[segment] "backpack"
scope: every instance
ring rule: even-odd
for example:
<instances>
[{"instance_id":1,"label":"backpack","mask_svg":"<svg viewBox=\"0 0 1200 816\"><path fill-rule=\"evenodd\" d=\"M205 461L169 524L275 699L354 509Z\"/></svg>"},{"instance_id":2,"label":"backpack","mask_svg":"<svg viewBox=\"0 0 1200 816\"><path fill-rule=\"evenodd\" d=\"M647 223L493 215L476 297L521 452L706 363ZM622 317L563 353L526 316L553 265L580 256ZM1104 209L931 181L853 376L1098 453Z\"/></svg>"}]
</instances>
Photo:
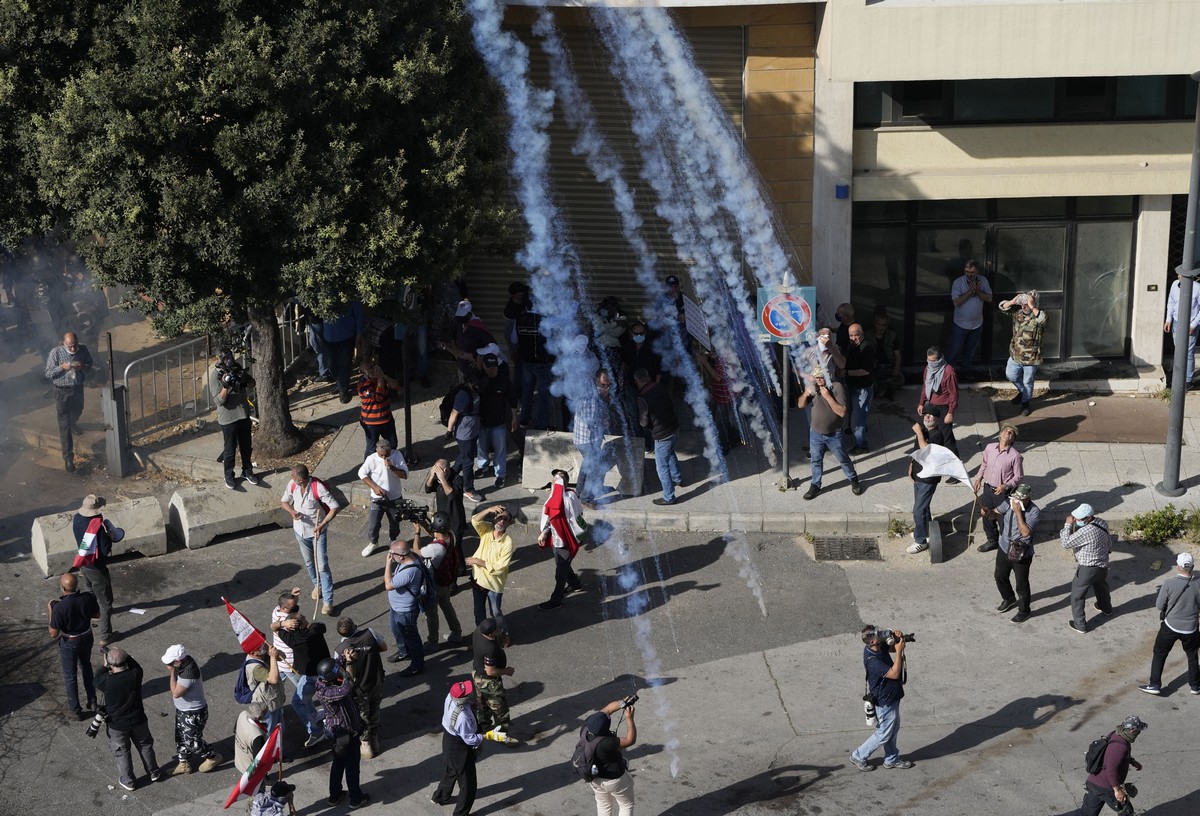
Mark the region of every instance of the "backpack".
<instances>
[{"instance_id":1,"label":"backpack","mask_svg":"<svg viewBox=\"0 0 1200 816\"><path fill-rule=\"evenodd\" d=\"M1098 738L1090 743L1085 755L1085 768L1090 775L1094 775L1100 773L1104 767L1104 761L1106 750L1111 740L1111 734L1106 736Z\"/></svg>"},{"instance_id":2,"label":"backpack","mask_svg":"<svg viewBox=\"0 0 1200 816\"><path fill-rule=\"evenodd\" d=\"M586 782L592 782L598 774L598 768L595 763L595 755L599 742L605 737L593 735L587 728L586 724L581 726L579 738L570 761L571 766L577 776Z\"/></svg>"},{"instance_id":3,"label":"backpack","mask_svg":"<svg viewBox=\"0 0 1200 816\"><path fill-rule=\"evenodd\" d=\"M433 577L421 559L411 566L420 570L422 581L419 591L413 592L407 585L404 590L413 594L416 599L419 610L424 612L436 603L436 589ZM410 567L406 565L397 571L397 575Z\"/></svg>"},{"instance_id":4,"label":"backpack","mask_svg":"<svg viewBox=\"0 0 1200 816\"><path fill-rule=\"evenodd\" d=\"M327 693L322 693L318 698L325 713L324 731L327 738L334 739L356 736L362 732L363 725L358 708L351 696L352 688L348 682L339 686L326 686Z\"/></svg>"},{"instance_id":5,"label":"backpack","mask_svg":"<svg viewBox=\"0 0 1200 816\"><path fill-rule=\"evenodd\" d=\"M448 424L452 412L453 412L455 399L462 390L470 388L464 383L452 387L448 393L444 396L439 406L439 412L440 422L444 427ZM478 412L475 399L469 400L468 409L465 413L467 415L473 415Z\"/></svg>"},{"instance_id":6,"label":"backpack","mask_svg":"<svg viewBox=\"0 0 1200 816\"><path fill-rule=\"evenodd\" d=\"M251 658L245 661L241 670L238 674L233 691L235 701L240 704L247 704L251 702L254 696L255 688L250 685L247 676L252 669L252 664L259 666L266 666L261 660Z\"/></svg>"},{"instance_id":7,"label":"backpack","mask_svg":"<svg viewBox=\"0 0 1200 816\"><path fill-rule=\"evenodd\" d=\"M456 584L461 564L461 556L455 542L452 537L442 543L446 551L445 555L433 574L435 586L452 586Z\"/></svg>"},{"instance_id":8,"label":"backpack","mask_svg":"<svg viewBox=\"0 0 1200 816\"><path fill-rule=\"evenodd\" d=\"M315 477L310 476L309 482L314 501L319 505L321 511L319 518L322 518L333 510L330 506L321 501L318 495L317 488L318 485L325 486L323 482ZM298 486L293 479L289 489L289 494L293 494Z\"/></svg>"}]
</instances>

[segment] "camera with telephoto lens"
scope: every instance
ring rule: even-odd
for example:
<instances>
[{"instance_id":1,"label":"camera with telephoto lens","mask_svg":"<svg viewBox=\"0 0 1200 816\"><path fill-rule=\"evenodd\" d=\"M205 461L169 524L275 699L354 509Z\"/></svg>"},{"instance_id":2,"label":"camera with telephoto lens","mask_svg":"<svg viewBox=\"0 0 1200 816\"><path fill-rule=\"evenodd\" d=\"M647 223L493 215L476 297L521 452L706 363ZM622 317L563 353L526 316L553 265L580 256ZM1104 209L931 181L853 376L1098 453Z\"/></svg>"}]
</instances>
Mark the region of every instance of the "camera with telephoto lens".
<instances>
[{"instance_id":1,"label":"camera with telephoto lens","mask_svg":"<svg viewBox=\"0 0 1200 816\"><path fill-rule=\"evenodd\" d=\"M217 368L222 386L228 390L230 394L240 393L245 387L251 383L252 379L244 369L235 362L231 361L227 363L219 363Z\"/></svg>"},{"instance_id":2,"label":"camera with telephoto lens","mask_svg":"<svg viewBox=\"0 0 1200 816\"><path fill-rule=\"evenodd\" d=\"M97 735L101 726L107 722L107 714L102 708L97 710L94 716L85 729L85 733L87 737L94 739Z\"/></svg>"},{"instance_id":3,"label":"camera with telephoto lens","mask_svg":"<svg viewBox=\"0 0 1200 816\"><path fill-rule=\"evenodd\" d=\"M894 648L899 641L903 641L907 643L912 643L916 642L915 634L909 633L902 633L898 638L893 630L880 629L875 633L878 640L886 645L890 649Z\"/></svg>"}]
</instances>

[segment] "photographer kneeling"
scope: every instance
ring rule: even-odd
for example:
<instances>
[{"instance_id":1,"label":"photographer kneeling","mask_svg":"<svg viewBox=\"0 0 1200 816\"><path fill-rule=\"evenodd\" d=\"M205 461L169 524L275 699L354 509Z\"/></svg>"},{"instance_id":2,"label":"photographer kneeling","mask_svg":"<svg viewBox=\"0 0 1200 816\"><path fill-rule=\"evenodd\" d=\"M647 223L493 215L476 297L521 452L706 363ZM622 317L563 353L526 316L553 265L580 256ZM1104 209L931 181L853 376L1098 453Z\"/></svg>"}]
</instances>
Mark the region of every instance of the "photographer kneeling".
<instances>
[{"instance_id":1,"label":"photographer kneeling","mask_svg":"<svg viewBox=\"0 0 1200 816\"><path fill-rule=\"evenodd\" d=\"M135 790L137 781L134 775L130 744L137 748L150 781L157 782L163 774L158 767L153 747L154 741L149 729L142 698L143 670L137 662L119 647L103 650L104 665L96 675L95 686L104 696L104 705L88 729L88 735L94 737L101 720L105 722L110 749L118 767L120 788L130 791Z\"/></svg>"},{"instance_id":2,"label":"photographer kneeling","mask_svg":"<svg viewBox=\"0 0 1200 816\"><path fill-rule=\"evenodd\" d=\"M875 732L851 754L851 760L860 771L874 771L874 766L867 761L873 752L882 745L884 749L884 767L890 769L907 769L915 766L912 762L901 759L897 744L897 739L900 722L899 704L904 694L903 683L904 661L903 654L907 641L913 639L898 630L879 630L869 625L862 628L861 637L865 645L863 659L866 675L868 701L873 701L878 722ZM889 653L892 647L895 651L895 658Z\"/></svg>"}]
</instances>

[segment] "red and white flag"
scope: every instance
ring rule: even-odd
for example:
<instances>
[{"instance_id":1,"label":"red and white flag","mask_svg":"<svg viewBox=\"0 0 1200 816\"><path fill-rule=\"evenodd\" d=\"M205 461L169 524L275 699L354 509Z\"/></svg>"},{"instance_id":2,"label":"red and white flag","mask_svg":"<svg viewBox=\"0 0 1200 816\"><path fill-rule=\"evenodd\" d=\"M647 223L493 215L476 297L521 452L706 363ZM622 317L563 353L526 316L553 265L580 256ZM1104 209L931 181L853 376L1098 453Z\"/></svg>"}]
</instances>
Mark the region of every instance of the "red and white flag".
<instances>
[{"instance_id":1,"label":"red and white flag","mask_svg":"<svg viewBox=\"0 0 1200 816\"><path fill-rule=\"evenodd\" d=\"M223 597L230 619L230 623L244 653L253 654L266 642L264 634L250 623L246 617Z\"/></svg>"},{"instance_id":2,"label":"red and white flag","mask_svg":"<svg viewBox=\"0 0 1200 816\"><path fill-rule=\"evenodd\" d=\"M269 773L273 765L282 760L281 743L281 726L277 725L268 736L267 740L245 772L238 781L223 807L227 809L242 795L253 796Z\"/></svg>"}]
</instances>

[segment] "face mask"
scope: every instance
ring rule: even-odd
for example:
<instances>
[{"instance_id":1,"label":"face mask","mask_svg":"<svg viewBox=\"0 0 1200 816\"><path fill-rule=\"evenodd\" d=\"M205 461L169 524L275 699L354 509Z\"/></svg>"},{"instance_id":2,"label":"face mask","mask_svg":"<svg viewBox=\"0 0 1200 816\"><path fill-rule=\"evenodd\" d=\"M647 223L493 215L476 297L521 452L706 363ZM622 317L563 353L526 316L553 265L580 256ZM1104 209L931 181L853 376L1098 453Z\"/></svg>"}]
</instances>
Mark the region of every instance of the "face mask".
<instances>
[{"instance_id":1,"label":"face mask","mask_svg":"<svg viewBox=\"0 0 1200 816\"><path fill-rule=\"evenodd\" d=\"M1086 525L1086 522L1081 520L1076 520L1075 522L1075 526L1077 529L1081 528Z\"/></svg>"},{"instance_id":2,"label":"face mask","mask_svg":"<svg viewBox=\"0 0 1200 816\"><path fill-rule=\"evenodd\" d=\"M645 339L645 335L633 335L632 338L635 344L640 344L644 343Z\"/></svg>"}]
</instances>

